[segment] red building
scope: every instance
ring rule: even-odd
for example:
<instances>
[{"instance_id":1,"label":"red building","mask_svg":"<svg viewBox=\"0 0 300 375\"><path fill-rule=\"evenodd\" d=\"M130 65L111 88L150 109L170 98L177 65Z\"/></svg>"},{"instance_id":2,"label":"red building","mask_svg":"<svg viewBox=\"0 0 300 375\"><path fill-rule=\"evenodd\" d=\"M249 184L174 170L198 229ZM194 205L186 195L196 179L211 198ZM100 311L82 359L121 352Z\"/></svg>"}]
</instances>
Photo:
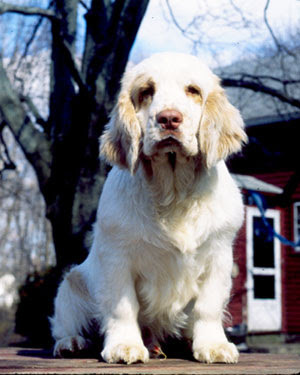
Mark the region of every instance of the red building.
<instances>
[{"instance_id":1,"label":"red building","mask_svg":"<svg viewBox=\"0 0 300 375\"><path fill-rule=\"evenodd\" d=\"M276 332L289 334L300 333L300 246L294 246L300 238L300 114L274 118L263 118L254 120L247 124L247 132L249 139L249 143L244 149L243 153L230 161L229 166L237 182L243 191L245 204L245 218L243 226L235 243L232 299L229 305L229 309L232 316L232 325L246 324L249 333L255 333Z\"/></svg>"}]
</instances>

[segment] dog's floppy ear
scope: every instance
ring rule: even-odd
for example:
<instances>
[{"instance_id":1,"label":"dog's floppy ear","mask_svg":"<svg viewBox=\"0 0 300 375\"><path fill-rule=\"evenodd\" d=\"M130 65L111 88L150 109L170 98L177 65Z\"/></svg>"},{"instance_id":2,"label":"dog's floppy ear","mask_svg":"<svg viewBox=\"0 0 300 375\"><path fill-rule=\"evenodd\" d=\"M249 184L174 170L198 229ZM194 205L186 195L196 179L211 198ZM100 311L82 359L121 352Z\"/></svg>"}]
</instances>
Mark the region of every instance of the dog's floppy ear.
<instances>
[{"instance_id":1,"label":"dog's floppy ear","mask_svg":"<svg viewBox=\"0 0 300 375\"><path fill-rule=\"evenodd\" d=\"M242 118L239 112L234 106L229 103L224 91L219 84L217 84L215 90L208 95L205 105L200 127L199 135L200 139L200 149L206 167L209 168L216 164L220 160L225 159L231 154L239 151L243 143L247 141L247 137L243 129L244 125Z\"/></svg>"},{"instance_id":2,"label":"dog's floppy ear","mask_svg":"<svg viewBox=\"0 0 300 375\"><path fill-rule=\"evenodd\" d=\"M110 165L117 165L123 168L128 168L132 175L135 173L138 163L141 134L141 130L130 95L129 90L123 89L119 95L117 103L112 112L110 120L106 126L103 134L100 139L100 154Z\"/></svg>"}]
</instances>

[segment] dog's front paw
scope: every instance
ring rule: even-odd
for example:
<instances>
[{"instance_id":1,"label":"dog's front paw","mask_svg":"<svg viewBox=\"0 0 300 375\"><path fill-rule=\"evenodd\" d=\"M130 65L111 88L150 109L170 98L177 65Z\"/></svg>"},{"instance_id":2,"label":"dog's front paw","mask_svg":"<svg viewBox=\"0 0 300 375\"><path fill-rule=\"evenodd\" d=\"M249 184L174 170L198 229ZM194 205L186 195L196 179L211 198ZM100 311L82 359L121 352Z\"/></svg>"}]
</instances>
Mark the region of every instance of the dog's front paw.
<instances>
[{"instance_id":1,"label":"dog's front paw","mask_svg":"<svg viewBox=\"0 0 300 375\"><path fill-rule=\"evenodd\" d=\"M88 349L90 345L89 341L82 337L82 336L76 335L78 336L71 336L65 337L57 341L54 348L54 353L53 353L55 357L73 357L78 355L82 352Z\"/></svg>"},{"instance_id":2,"label":"dog's front paw","mask_svg":"<svg viewBox=\"0 0 300 375\"><path fill-rule=\"evenodd\" d=\"M193 354L195 359L202 362L211 363L221 362L224 363L237 363L239 355L238 351L235 345L231 343L227 342L219 342L215 343L203 343L194 347L193 350Z\"/></svg>"},{"instance_id":3,"label":"dog's front paw","mask_svg":"<svg viewBox=\"0 0 300 375\"><path fill-rule=\"evenodd\" d=\"M149 359L149 353L147 349L143 345L135 344L118 344L114 345L110 345L105 347L101 354L102 358L109 363L114 363L123 362L129 364L139 362L147 362Z\"/></svg>"}]
</instances>

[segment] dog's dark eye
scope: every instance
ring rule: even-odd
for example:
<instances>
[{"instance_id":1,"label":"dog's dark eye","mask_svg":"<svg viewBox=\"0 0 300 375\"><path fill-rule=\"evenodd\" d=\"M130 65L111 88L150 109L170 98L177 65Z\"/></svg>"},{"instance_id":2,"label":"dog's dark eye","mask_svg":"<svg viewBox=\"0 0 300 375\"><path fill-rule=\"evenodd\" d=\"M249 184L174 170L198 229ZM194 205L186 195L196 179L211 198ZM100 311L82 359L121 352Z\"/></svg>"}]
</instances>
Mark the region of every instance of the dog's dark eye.
<instances>
[{"instance_id":1,"label":"dog's dark eye","mask_svg":"<svg viewBox=\"0 0 300 375\"><path fill-rule=\"evenodd\" d=\"M200 96L201 98L201 93L200 89L197 88L197 87L190 85L186 87L186 93L194 96Z\"/></svg>"},{"instance_id":2,"label":"dog's dark eye","mask_svg":"<svg viewBox=\"0 0 300 375\"><path fill-rule=\"evenodd\" d=\"M153 86L149 86L149 87L142 89L139 93L139 103L141 103L148 99L148 98L153 96L154 94L154 88Z\"/></svg>"}]
</instances>

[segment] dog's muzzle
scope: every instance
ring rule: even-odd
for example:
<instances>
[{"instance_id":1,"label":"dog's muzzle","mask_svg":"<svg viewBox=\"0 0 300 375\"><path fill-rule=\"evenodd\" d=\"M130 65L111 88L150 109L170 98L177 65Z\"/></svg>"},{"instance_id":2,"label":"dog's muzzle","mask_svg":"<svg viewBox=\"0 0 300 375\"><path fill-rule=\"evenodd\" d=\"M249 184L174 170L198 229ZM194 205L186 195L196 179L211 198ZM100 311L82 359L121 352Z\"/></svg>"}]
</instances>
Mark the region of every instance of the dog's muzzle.
<instances>
[{"instance_id":1,"label":"dog's muzzle","mask_svg":"<svg viewBox=\"0 0 300 375\"><path fill-rule=\"evenodd\" d=\"M157 143L157 148L159 149L168 148L172 147L177 148L181 146L181 144L179 140L173 137L167 137Z\"/></svg>"}]
</instances>

